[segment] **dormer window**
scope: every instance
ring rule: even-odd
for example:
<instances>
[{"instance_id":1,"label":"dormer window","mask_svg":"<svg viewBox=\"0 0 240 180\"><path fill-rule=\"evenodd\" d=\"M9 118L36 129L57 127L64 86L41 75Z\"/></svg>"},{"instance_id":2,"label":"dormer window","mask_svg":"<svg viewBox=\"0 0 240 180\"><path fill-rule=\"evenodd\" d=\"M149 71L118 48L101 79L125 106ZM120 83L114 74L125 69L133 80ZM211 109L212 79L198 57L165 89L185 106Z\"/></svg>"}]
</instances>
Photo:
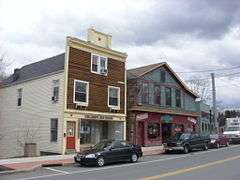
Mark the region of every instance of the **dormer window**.
<instances>
[{"instance_id":1,"label":"dormer window","mask_svg":"<svg viewBox=\"0 0 240 180\"><path fill-rule=\"evenodd\" d=\"M94 54L92 54L91 59L91 72L94 73L103 75L107 75L107 58L105 57Z\"/></svg>"}]
</instances>

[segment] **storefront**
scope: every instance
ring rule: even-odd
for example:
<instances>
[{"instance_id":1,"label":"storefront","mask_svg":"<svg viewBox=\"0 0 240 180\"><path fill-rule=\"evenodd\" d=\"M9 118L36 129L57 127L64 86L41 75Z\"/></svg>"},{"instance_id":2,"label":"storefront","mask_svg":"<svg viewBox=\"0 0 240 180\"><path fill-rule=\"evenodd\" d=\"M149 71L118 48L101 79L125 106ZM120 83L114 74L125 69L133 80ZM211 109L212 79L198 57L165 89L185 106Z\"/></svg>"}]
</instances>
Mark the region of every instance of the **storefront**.
<instances>
[{"instance_id":1,"label":"storefront","mask_svg":"<svg viewBox=\"0 0 240 180\"><path fill-rule=\"evenodd\" d=\"M136 125L135 123L136 128L135 141L138 144L142 146L155 146L160 145L168 139L173 137L176 133L185 132L195 132L199 129L197 124L197 120L195 118L186 116L181 116L164 114L156 113L137 113L136 118Z\"/></svg>"}]
</instances>

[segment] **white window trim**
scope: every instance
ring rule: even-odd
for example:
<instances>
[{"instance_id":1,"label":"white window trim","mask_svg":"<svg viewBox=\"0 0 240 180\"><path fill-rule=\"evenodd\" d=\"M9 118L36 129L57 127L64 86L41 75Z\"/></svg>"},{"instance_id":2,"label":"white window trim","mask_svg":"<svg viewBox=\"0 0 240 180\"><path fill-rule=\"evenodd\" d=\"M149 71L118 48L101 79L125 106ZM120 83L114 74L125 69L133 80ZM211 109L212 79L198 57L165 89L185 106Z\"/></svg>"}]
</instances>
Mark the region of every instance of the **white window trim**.
<instances>
[{"instance_id":1,"label":"white window trim","mask_svg":"<svg viewBox=\"0 0 240 180\"><path fill-rule=\"evenodd\" d=\"M84 106L88 106L89 102L89 82L80 80L76 80L75 78L74 83L74 87L73 102L76 103L77 105ZM75 100L75 90L76 82L84 83L87 84L86 89L86 102L76 101Z\"/></svg>"},{"instance_id":2,"label":"white window trim","mask_svg":"<svg viewBox=\"0 0 240 180\"><path fill-rule=\"evenodd\" d=\"M110 86L108 86L108 101L107 99L108 103L108 107L109 107L116 110L120 110L120 87ZM110 95L109 97L110 92L109 94L110 90L110 88L118 89L118 105L117 106L111 105L109 103L109 99Z\"/></svg>"},{"instance_id":3,"label":"white window trim","mask_svg":"<svg viewBox=\"0 0 240 180\"><path fill-rule=\"evenodd\" d=\"M103 74L100 73L100 59L101 57L106 59L105 68L106 69L108 70L108 58L107 57L92 53L91 54L91 73L100 74L98 75L103 75ZM94 72L92 68L93 56L97 56L98 57L97 64L98 67L97 72L95 70ZM108 72L105 74L104 74L106 77L108 73Z\"/></svg>"},{"instance_id":4,"label":"white window trim","mask_svg":"<svg viewBox=\"0 0 240 180\"><path fill-rule=\"evenodd\" d=\"M58 79L54 79L56 80L52 80L52 97L54 97L54 88L57 87L58 87L58 95L57 100L52 101L56 103L59 101L60 91L60 80ZM54 84L54 81L58 81L58 85Z\"/></svg>"}]
</instances>

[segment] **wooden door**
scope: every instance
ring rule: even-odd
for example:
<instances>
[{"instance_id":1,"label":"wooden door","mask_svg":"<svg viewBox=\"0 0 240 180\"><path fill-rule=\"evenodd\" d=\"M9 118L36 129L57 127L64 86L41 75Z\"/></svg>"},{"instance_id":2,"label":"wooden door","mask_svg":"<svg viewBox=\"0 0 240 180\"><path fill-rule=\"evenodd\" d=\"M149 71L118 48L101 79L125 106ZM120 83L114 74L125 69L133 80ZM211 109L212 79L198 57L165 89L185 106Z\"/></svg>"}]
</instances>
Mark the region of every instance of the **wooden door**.
<instances>
[{"instance_id":1,"label":"wooden door","mask_svg":"<svg viewBox=\"0 0 240 180\"><path fill-rule=\"evenodd\" d=\"M75 149L75 144L76 128L76 123L74 122L67 122L67 146L66 144L67 149Z\"/></svg>"},{"instance_id":2,"label":"wooden door","mask_svg":"<svg viewBox=\"0 0 240 180\"><path fill-rule=\"evenodd\" d=\"M138 122L138 134L137 132L138 136L137 134L138 139L137 141L138 143L138 145L143 146L144 146L144 140L145 136L144 129L144 122Z\"/></svg>"}]
</instances>

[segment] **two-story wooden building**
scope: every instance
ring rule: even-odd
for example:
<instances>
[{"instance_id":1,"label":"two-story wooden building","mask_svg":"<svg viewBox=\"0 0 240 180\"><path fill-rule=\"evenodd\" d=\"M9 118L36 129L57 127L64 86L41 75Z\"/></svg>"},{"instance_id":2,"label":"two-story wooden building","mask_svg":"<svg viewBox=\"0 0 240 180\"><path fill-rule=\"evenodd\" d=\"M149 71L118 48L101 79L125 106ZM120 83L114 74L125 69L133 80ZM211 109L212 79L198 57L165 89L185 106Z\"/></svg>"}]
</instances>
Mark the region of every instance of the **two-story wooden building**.
<instances>
[{"instance_id":1,"label":"two-story wooden building","mask_svg":"<svg viewBox=\"0 0 240 180\"><path fill-rule=\"evenodd\" d=\"M0 143L0 158L22 156L24 152L24 143L36 143L38 153L52 153L63 154L78 151L82 148L93 145L103 139L125 139L126 133L126 73L125 62L128 54L116 51L111 48L111 36L97 31L92 28L88 30L88 36L87 41L82 40L72 37L67 37L65 52L56 56L24 66L20 69L16 69L12 75L1 83L0 94L0 133L2 136Z\"/></svg>"},{"instance_id":2,"label":"two-story wooden building","mask_svg":"<svg viewBox=\"0 0 240 180\"><path fill-rule=\"evenodd\" d=\"M192 92L181 80L174 71L170 68L168 64L164 62L128 70L127 72L128 78L128 109L127 132L127 139L142 146L150 146L161 145L166 140L178 132L194 131L198 131L199 127L198 128L197 118L200 114L197 107L197 102L195 102L197 95Z\"/></svg>"}]
</instances>

